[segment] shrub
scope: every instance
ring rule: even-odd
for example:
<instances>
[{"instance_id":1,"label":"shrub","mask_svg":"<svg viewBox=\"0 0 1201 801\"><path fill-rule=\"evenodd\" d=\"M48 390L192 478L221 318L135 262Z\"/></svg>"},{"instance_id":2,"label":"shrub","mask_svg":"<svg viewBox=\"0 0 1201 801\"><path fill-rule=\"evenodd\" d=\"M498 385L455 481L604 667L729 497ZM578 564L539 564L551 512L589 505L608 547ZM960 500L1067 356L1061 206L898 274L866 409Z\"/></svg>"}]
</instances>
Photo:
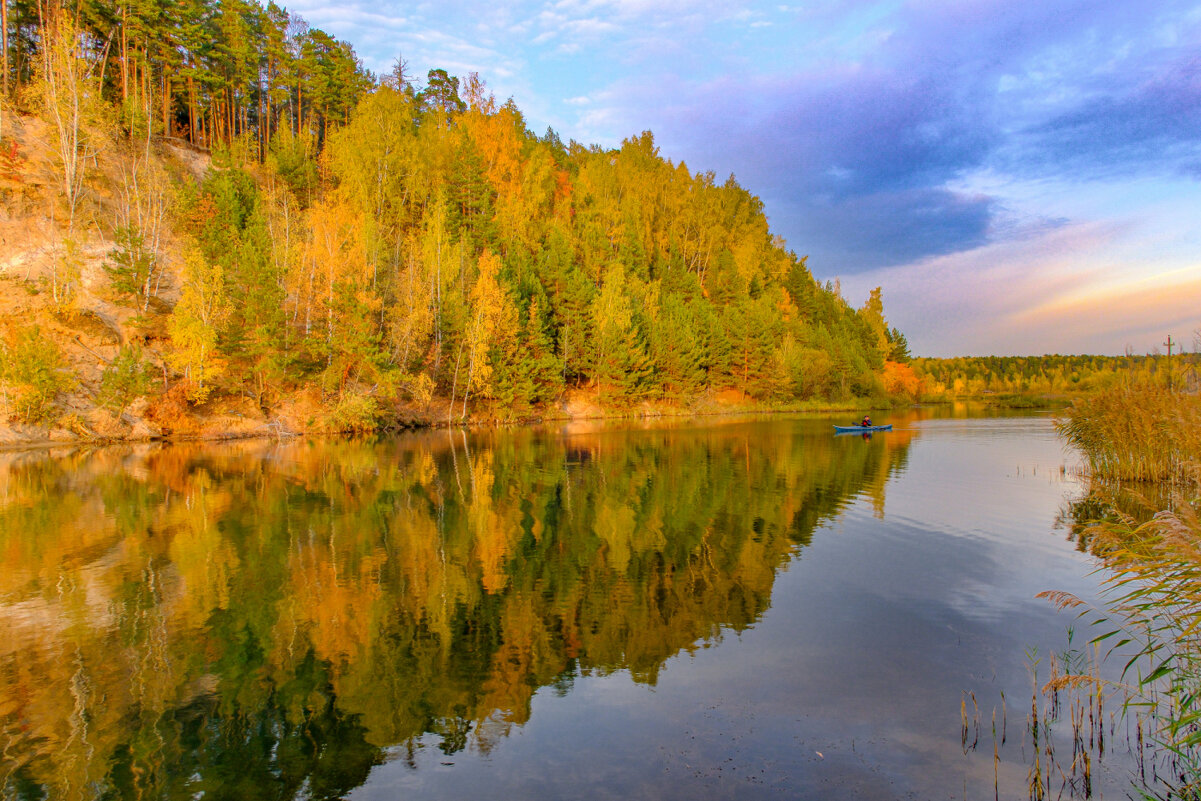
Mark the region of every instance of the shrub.
<instances>
[{"instance_id":1,"label":"shrub","mask_svg":"<svg viewBox=\"0 0 1201 801\"><path fill-rule=\"evenodd\" d=\"M189 411L189 399L196 387L186 379L176 383L165 393L153 399L147 409L145 417L163 429L164 434L187 432L193 428L194 424Z\"/></svg>"},{"instance_id":2,"label":"shrub","mask_svg":"<svg viewBox=\"0 0 1201 801\"><path fill-rule=\"evenodd\" d=\"M327 414L325 427L332 431L343 432L360 432L371 431L377 428L380 411L377 400L373 396L350 390L342 392L334 408Z\"/></svg>"},{"instance_id":3,"label":"shrub","mask_svg":"<svg viewBox=\"0 0 1201 801\"><path fill-rule=\"evenodd\" d=\"M885 391L891 396L902 396L912 401L916 401L921 395L923 391L923 381L907 364L891 361L886 361L884 367L883 381Z\"/></svg>"},{"instance_id":4,"label":"shrub","mask_svg":"<svg viewBox=\"0 0 1201 801\"><path fill-rule=\"evenodd\" d=\"M113 361L103 372L101 380L100 403L111 409L120 417L131 401L147 392L150 385L150 376L140 348L131 344L121 347Z\"/></svg>"},{"instance_id":5,"label":"shrub","mask_svg":"<svg viewBox=\"0 0 1201 801\"><path fill-rule=\"evenodd\" d=\"M103 266L109 276L113 290L120 295L134 298L143 292L148 278L154 266L154 252L147 247L143 236L136 228L122 226L117 229L114 236L117 246Z\"/></svg>"},{"instance_id":6,"label":"shrub","mask_svg":"<svg viewBox=\"0 0 1201 801\"><path fill-rule=\"evenodd\" d=\"M59 351L52 341L43 336L39 327L35 326L16 333L11 331L0 344L0 381L14 417L28 423L42 422L50 418L56 396L74 386L74 378L67 368Z\"/></svg>"},{"instance_id":7,"label":"shrub","mask_svg":"<svg viewBox=\"0 0 1201 801\"><path fill-rule=\"evenodd\" d=\"M418 373L409 383L408 389L411 400L418 406L427 410L432 401L434 390L434 382L426 373Z\"/></svg>"}]
</instances>

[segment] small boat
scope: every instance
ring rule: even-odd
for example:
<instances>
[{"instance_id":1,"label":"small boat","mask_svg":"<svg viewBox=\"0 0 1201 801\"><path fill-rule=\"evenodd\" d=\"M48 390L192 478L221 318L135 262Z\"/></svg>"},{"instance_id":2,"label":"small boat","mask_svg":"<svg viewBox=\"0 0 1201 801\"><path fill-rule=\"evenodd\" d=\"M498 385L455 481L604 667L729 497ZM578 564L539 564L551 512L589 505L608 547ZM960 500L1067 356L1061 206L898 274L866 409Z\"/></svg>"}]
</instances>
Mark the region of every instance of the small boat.
<instances>
[{"instance_id":1,"label":"small boat","mask_svg":"<svg viewBox=\"0 0 1201 801\"><path fill-rule=\"evenodd\" d=\"M834 426L836 433L867 433L879 431L890 431L892 428L892 424L884 425L862 426L857 425L849 426Z\"/></svg>"}]
</instances>

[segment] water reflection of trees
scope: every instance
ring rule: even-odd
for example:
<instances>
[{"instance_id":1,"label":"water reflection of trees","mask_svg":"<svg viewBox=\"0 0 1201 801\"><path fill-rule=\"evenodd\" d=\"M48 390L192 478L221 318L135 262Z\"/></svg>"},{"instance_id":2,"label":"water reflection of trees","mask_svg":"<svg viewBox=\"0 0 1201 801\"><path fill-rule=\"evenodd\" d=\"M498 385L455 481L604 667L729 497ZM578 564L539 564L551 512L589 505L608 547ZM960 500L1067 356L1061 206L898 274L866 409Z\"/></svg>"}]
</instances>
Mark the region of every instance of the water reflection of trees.
<instances>
[{"instance_id":1,"label":"water reflection of trees","mask_svg":"<svg viewBox=\"0 0 1201 801\"><path fill-rule=\"evenodd\" d=\"M18 798L183 797L244 798L339 797L362 782L374 764L434 742L447 754L470 747L486 751L529 718L532 696L541 686L566 690L575 675L626 670L636 681L653 683L666 658L750 626L767 608L776 570L856 493L866 492L882 505L885 479L904 460L905 440L882 438L850 446L776 422L679 431L505 432L473 436L440 432L401 441L257 443L112 449L57 457L27 455L0 462L0 540L6 568L0 575L0 736L3 795Z\"/></svg>"}]
</instances>

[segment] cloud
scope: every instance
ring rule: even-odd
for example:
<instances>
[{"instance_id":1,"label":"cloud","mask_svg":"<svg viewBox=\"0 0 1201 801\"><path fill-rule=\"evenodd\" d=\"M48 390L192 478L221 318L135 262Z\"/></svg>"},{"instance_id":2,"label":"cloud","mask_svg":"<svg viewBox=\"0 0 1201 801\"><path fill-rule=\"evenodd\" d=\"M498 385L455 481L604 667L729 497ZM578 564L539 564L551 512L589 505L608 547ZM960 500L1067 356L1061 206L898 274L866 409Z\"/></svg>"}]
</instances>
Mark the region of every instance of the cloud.
<instances>
[{"instance_id":1,"label":"cloud","mask_svg":"<svg viewBox=\"0 0 1201 801\"><path fill-rule=\"evenodd\" d=\"M885 311L890 323L905 332L915 355L1008 355L1026 353L1073 352L1054 332L1054 326L1020 324L1020 316L1028 311L1032 302L1042 304L1080 292L1081 287L1096 285L1106 275L1106 264L1086 257L1103 252L1125 233L1122 227L1104 223L1065 225L1054 229L1033 228L1007 241L992 243L977 248L845 277L841 281L845 295L856 306L875 285L884 287Z\"/></svg>"},{"instance_id":2,"label":"cloud","mask_svg":"<svg viewBox=\"0 0 1201 801\"><path fill-rule=\"evenodd\" d=\"M585 38L598 37L621 30L617 24L600 18L592 17L574 19L563 23L562 27L564 35Z\"/></svg>"},{"instance_id":3,"label":"cloud","mask_svg":"<svg viewBox=\"0 0 1201 801\"><path fill-rule=\"evenodd\" d=\"M798 240L814 244L814 248L801 247L825 273L852 273L883 266L909 262L935 255L983 246L988 241L996 203L994 198L966 195L939 188L919 188L899 191L852 195L833 203L808 202L802 207L796 229Z\"/></svg>"},{"instance_id":4,"label":"cloud","mask_svg":"<svg viewBox=\"0 0 1201 801\"><path fill-rule=\"evenodd\" d=\"M1147 352L1146 343L1155 343L1171 332L1178 341L1186 342L1193 331L1201 329L1201 277L1195 276L1168 282L1144 279L1102 292L1089 292L1082 295L1059 298L1012 315L1011 327L1037 331L1054 331L1055 336L1066 345L1063 352L1082 352L1089 347L1096 348L1099 327L1103 323L1110 354L1129 347L1138 352Z\"/></svg>"},{"instance_id":5,"label":"cloud","mask_svg":"<svg viewBox=\"0 0 1201 801\"><path fill-rule=\"evenodd\" d=\"M733 174L765 200L775 228L799 251L814 254L815 266L828 274L862 270L980 246L987 240L998 205L994 198L950 189L948 185L984 161L993 146L990 130L973 123L980 115L953 101L945 87L932 79L904 77L890 72L853 68L828 71L821 79L764 77L739 85L724 79L693 89L692 97L675 98L655 112L663 124L653 124L667 153L690 152L692 167ZM687 94L690 87L674 87Z\"/></svg>"},{"instance_id":6,"label":"cloud","mask_svg":"<svg viewBox=\"0 0 1201 801\"><path fill-rule=\"evenodd\" d=\"M1194 174L1201 155L1201 56L1191 55L1143 69L1150 74L1136 84L1082 99L1072 108L1018 134L1017 150L1025 163L1015 167L1028 170L1033 167L1042 172L1070 173L1104 177L1123 174L1140 174L1150 166L1182 174Z\"/></svg>"},{"instance_id":7,"label":"cloud","mask_svg":"<svg viewBox=\"0 0 1201 801\"><path fill-rule=\"evenodd\" d=\"M416 74L421 75L427 68L440 67L460 75L475 71L494 79L525 73L525 63L511 52L476 38L468 38L462 35L463 28L450 33L424 23L421 18L407 13L391 13L388 6L353 3L332 7L314 3L310 5L288 6L291 12L303 17L310 25L351 41L366 67L378 73L389 71L398 55L402 54Z\"/></svg>"},{"instance_id":8,"label":"cloud","mask_svg":"<svg viewBox=\"0 0 1201 801\"><path fill-rule=\"evenodd\" d=\"M874 286L884 287L885 311L890 323L905 332L914 354L931 356L1066 353L1123 353L1127 347L1145 353L1168 332L1185 339L1201 322L1201 263L1150 263L1132 271L1121 251L1139 229L1135 222L1094 222L1051 226L1034 225L1008 239L966 251L845 277L841 281L846 298L857 306Z\"/></svg>"}]
</instances>

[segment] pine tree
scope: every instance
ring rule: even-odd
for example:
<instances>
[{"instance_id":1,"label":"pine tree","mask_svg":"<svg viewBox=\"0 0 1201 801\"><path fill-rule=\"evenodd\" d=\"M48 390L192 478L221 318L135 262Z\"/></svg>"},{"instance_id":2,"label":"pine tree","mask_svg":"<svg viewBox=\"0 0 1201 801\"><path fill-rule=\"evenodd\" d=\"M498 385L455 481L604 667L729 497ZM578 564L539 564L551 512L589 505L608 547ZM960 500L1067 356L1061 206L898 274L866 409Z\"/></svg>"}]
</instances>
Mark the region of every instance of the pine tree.
<instances>
[{"instance_id":1,"label":"pine tree","mask_svg":"<svg viewBox=\"0 0 1201 801\"><path fill-rule=\"evenodd\" d=\"M704 386L706 375L707 350L701 324L692 306L684 301L679 295L670 294L663 298L651 335L651 349L655 366L655 374L664 394L670 397L686 398L694 394Z\"/></svg>"}]
</instances>

